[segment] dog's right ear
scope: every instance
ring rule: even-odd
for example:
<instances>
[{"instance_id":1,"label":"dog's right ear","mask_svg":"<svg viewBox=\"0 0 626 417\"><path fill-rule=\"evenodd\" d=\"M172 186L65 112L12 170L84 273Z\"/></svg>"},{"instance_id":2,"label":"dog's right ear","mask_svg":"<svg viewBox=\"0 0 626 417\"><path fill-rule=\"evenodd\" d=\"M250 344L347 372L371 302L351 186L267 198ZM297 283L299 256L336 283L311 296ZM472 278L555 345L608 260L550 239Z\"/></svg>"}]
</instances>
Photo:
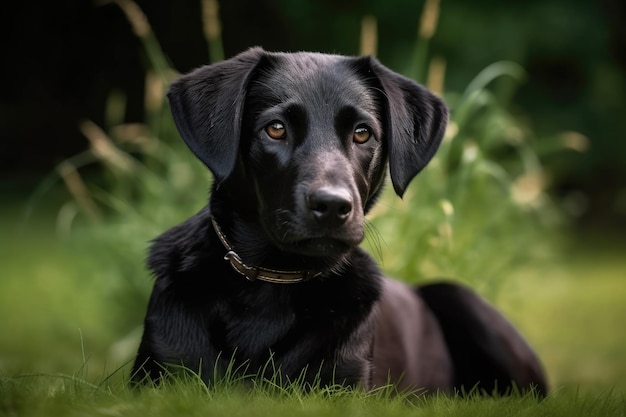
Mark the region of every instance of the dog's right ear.
<instances>
[{"instance_id":1,"label":"dog's right ear","mask_svg":"<svg viewBox=\"0 0 626 417\"><path fill-rule=\"evenodd\" d=\"M218 183L230 176L236 163L240 138L243 109L248 83L256 67L265 53L261 48L252 48L230 59L214 64L201 67L175 81L169 88L167 94L172 115L179 132L187 145L192 151L210 170Z\"/></svg>"}]
</instances>

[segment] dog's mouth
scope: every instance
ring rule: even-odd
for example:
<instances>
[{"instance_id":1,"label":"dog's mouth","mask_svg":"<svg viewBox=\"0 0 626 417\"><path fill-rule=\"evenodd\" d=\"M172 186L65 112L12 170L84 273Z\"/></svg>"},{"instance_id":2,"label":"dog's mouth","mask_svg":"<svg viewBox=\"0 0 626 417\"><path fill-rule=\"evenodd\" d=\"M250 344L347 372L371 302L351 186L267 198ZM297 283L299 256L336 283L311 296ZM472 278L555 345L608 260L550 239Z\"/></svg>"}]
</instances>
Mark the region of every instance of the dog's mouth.
<instances>
[{"instance_id":1,"label":"dog's mouth","mask_svg":"<svg viewBox=\"0 0 626 417\"><path fill-rule=\"evenodd\" d=\"M351 249L355 245L349 242L331 238L321 237L316 238L310 238L288 243L281 245L285 251L313 257L330 257L341 256Z\"/></svg>"},{"instance_id":2,"label":"dog's mouth","mask_svg":"<svg viewBox=\"0 0 626 417\"><path fill-rule=\"evenodd\" d=\"M331 227L312 221L303 215L298 216L284 210L280 215L271 218L264 228L273 245L283 252L301 255L314 258L330 258L326 261L340 258L352 249L358 246L364 238L364 230L358 216L354 216L343 224L336 227Z\"/></svg>"}]
</instances>

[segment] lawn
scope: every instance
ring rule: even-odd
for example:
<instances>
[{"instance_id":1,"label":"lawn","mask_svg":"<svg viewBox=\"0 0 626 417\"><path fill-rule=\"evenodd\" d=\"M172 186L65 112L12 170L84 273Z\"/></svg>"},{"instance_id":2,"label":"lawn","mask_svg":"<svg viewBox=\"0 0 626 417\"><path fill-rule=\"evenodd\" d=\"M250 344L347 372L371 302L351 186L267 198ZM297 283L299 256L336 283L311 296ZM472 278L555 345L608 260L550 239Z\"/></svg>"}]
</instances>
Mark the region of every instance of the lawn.
<instances>
[{"instance_id":1,"label":"lawn","mask_svg":"<svg viewBox=\"0 0 626 417\"><path fill-rule=\"evenodd\" d=\"M571 238L562 243L558 254L509 271L496 292L478 289L500 307L528 338L543 360L551 382L552 394L541 403L534 398L462 399L442 396L430 398L391 398L384 393L366 395L360 392L318 392L306 395L263 388L243 392L235 386L209 391L196 381L182 381L171 386L132 392L124 384L139 336L138 331L145 300L136 297L136 308L128 309L129 300L120 297L119 279L105 269L94 269L107 263L108 252L93 253L59 237L55 228L56 211L48 210L30 219L25 225L20 223L22 204L4 204L0 221L2 233L0 257L3 273L0 283L0 381L0 415L205 415L437 415L446 416L473 415L624 415L626 386L626 333L622 329L626 315L626 260L623 256L626 246L597 237L575 241ZM138 255L137 262L139 269L143 260Z\"/></svg>"},{"instance_id":2,"label":"lawn","mask_svg":"<svg viewBox=\"0 0 626 417\"><path fill-rule=\"evenodd\" d=\"M177 415L414 416L624 416L626 412L626 334L623 323L626 318L626 242L592 234L571 234L554 225L566 223L549 199L544 161L555 154L569 152L566 134L538 139L509 101L516 84L526 72L513 62L494 62L475 77L464 91L444 92L451 111L449 128L438 154L407 192L403 203L389 192L373 212L366 245L389 274L416 283L441 275L466 282L504 311L537 350L549 375L552 390L547 399L514 396L509 398L391 397L385 392L367 393L337 389L317 390L309 394L267 386L243 390L236 384L209 390L196 380L178 381L170 385L133 391L125 384L137 345L151 281L142 264L148 240L195 212L204 201L209 178L205 168L182 147L161 93L174 74L151 31L139 31L150 69L149 97L160 97L146 105L146 126L124 125L124 99L117 93L108 99L105 127L84 121L80 126L91 148L62 163L57 171L74 194L49 186L60 179L52 172L31 196L31 215L24 221L25 191L0 185L0 416L166 416ZM429 67L426 52L429 38L419 38L412 67L423 70L409 75L415 78ZM82 181L82 167L98 164L96 181ZM126 7L131 24L147 24L137 9ZM435 78L444 80L444 70L439 68ZM220 39L209 39L213 47Z\"/></svg>"}]
</instances>

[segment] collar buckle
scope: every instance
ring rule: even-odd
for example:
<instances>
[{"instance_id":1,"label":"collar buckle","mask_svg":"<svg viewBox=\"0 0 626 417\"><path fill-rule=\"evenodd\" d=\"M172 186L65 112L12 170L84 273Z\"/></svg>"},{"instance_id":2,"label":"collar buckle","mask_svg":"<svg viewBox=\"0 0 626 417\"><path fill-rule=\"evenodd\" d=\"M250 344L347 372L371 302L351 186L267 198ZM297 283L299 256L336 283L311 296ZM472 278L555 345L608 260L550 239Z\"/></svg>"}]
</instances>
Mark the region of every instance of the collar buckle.
<instances>
[{"instance_id":1,"label":"collar buckle","mask_svg":"<svg viewBox=\"0 0 626 417\"><path fill-rule=\"evenodd\" d=\"M257 281L256 280L259 275L259 272L257 268L250 267L243 263L243 262L236 252L229 250L223 258L228 261L233 269L238 272L251 282Z\"/></svg>"}]
</instances>

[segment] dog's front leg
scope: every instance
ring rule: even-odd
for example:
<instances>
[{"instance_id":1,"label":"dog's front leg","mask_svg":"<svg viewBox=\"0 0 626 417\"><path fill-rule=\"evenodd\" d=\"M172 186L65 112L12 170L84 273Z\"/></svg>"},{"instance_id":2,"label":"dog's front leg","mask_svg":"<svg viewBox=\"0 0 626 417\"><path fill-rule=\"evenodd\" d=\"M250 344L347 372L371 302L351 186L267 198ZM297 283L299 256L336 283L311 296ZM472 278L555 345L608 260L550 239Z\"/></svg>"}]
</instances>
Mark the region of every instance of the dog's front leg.
<instances>
[{"instance_id":1,"label":"dog's front leg","mask_svg":"<svg viewBox=\"0 0 626 417\"><path fill-rule=\"evenodd\" d=\"M132 382L137 383L152 381L158 383L164 376L182 371L198 374L208 384L216 374L215 367L221 355L211 342L206 324L208 319L206 309L201 310L186 300L182 300L171 286L163 291L163 282L157 281L151 296L144 324L144 333L138 351L131 375Z\"/></svg>"}]
</instances>

